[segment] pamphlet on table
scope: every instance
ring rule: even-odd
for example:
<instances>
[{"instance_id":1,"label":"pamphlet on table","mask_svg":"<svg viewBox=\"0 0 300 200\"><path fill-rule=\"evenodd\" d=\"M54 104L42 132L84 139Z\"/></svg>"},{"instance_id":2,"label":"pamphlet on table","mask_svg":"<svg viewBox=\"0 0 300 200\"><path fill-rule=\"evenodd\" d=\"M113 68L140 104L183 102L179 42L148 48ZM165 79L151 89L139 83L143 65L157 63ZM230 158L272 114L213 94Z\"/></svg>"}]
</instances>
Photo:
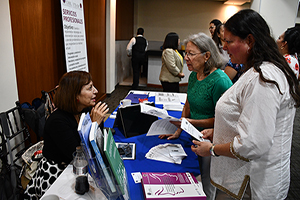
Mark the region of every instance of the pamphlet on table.
<instances>
[{"instance_id":1,"label":"pamphlet on table","mask_svg":"<svg viewBox=\"0 0 300 200\"><path fill-rule=\"evenodd\" d=\"M203 190L201 182L198 182L194 175L188 172L184 173L168 173L160 172L162 173L152 172L154 173L148 172L142 172L142 182L145 198L147 200L151 200L155 199L160 200L172 200L176 199L193 200L205 200L206 196Z\"/></svg>"},{"instance_id":2,"label":"pamphlet on table","mask_svg":"<svg viewBox=\"0 0 300 200\"><path fill-rule=\"evenodd\" d=\"M181 120L171 116L170 116L166 110L151 106L142 103L140 104L141 108L141 113L142 113L154 116L161 118L161 119L154 121L150 127L147 133L147 136L157 135L166 134L172 134L176 131L177 127L173 124L169 122L172 121L179 121Z\"/></svg>"},{"instance_id":3,"label":"pamphlet on table","mask_svg":"<svg viewBox=\"0 0 300 200\"><path fill-rule=\"evenodd\" d=\"M151 148L145 156L148 160L149 159L161 161L173 163L177 164L181 164L183 158L187 156L181 144L176 144L166 143L164 144L160 144L156 146Z\"/></svg>"}]
</instances>

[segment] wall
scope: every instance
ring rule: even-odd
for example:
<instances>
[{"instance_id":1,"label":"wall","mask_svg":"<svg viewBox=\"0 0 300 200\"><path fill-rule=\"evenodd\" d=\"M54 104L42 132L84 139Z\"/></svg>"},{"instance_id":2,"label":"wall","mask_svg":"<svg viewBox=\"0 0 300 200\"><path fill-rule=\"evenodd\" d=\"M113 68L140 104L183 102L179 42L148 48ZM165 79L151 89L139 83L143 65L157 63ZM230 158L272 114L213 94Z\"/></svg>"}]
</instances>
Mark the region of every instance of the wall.
<instances>
[{"instance_id":1,"label":"wall","mask_svg":"<svg viewBox=\"0 0 300 200\"><path fill-rule=\"evenodd\" d=\"M10 13L9 4L9 0L0 0L0 27L1 25L0 33L1 37L0 38L0 71L1 69L0 78L0 92L1 96L0 105L0 112L5 111L15 106L15 101L18 100L17 85L16 79L15 68L13 48L11 28Z\"/></svg>"},{"instance_id":2,"label":"wall","mask_svg":"<svg viewBox=\"0 0 300 200\"><path fill-rule=\"evenodd\" d=\"M163 41L167 33L172 32L177 32L181 40L182 40L191 34L202 32L209 34L209 23L212 19L216 18L222 21L225 21L240 9L250 8L250 4L248 2L242 6L233 6L222 4L224 2L203 0L184 0L186 1L178 0L150 0L152 1L137 0L137 10L135 10L136 14L136 21L135 28L142 26L145 30L145 37L150 41Z\"/></svg>"},{"instance_id":3,"label":"wall","mask_svg":"<svg viewBox=\"0 0 300 200\"><path fill-rule=\"evenodd\" d=\"M268 24L270 28L274 38L277 39L287 28L295 26L296 18L297 17L299 0L253 0L251 7L262 15Z\"/></svg>"}]
</instances>

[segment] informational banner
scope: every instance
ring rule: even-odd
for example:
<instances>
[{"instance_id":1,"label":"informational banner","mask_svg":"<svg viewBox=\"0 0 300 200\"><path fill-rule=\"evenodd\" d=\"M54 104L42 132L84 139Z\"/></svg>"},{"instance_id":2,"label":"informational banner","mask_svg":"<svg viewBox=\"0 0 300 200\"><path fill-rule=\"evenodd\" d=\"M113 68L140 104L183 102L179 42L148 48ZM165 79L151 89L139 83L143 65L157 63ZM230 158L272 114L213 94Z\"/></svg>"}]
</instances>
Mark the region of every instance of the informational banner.
<instances>
[{"instance_id":1,"label":"informational banner","mask_svg":"<svg viewBox=\"0 0 300 200\"><path fill-rule=\"evenodd\" d=\"M85 25L84 21L84 17L83 0L61 0L61 7L63 27L64 37L66 64L67 72L76 70L85 71L89 72L88 66L86 46Z\"/></svg>"}]
</instances>

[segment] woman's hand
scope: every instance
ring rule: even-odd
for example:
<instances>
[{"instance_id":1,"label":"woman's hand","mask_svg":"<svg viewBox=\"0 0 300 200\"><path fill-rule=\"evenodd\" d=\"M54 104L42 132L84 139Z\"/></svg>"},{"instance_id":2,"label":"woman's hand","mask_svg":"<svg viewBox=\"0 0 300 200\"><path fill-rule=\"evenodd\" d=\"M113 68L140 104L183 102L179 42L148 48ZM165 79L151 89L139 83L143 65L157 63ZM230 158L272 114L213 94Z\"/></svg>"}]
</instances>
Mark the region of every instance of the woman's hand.
<instances>
[{"instance_id":1,"label":"woman's hand","mask_svg":"<svg viewBox=\"0 0 300 200\"><path fill-rule=\"evenodd\" d=\"M180 72L180 74L179 72L177 76L180 78L184 78L185 76L183 72Z\"/></svg>"},{"instance_id":2,"label":"woman's hand","mask_svg":"<svg viewBox=\"0 0 300 200\"><path fill-rule=\"evenodd\" d=\"M169 140L173 139L177 139L180 135L182 131L182 129L177 129L174 134L169 134L159 135L158 137L161 139L167 138Z\"/></svg>"},{"instance_id":3,"label":"woman's hand","mask_svg":"<svg viewBox=\"0 0 300 200\"><path fill-rule=\"evenodd\" d=\"M209 139L212 143L213 139L213 133L214 129L213 128L211 129L205 129L202 131L200 132L203 134L203 138L205 139Z\"/></svg>"},{"instance_id":4,"label":"woman's hand","mask_svg":"<svg viewBox=\"0 0 300 200\"><path fill-rule=\"evenodd\" d=\"M200 142L196 140L191 141L196 145L192 145L190 149L198 155L203 157L208 156L210 156L210 149L212 145L212 143L208 142Z\"/></svg>"},{"instance_id":5,"label":"woman's hand","mask_svg":"<svg viewBox=\"0 0 300 200\"><path fill-rule=\"evenodd\" d=\"M104 119L106 114L109 110L109 108L108 108L106 103L99 102L92 108L91 113L91 118L92 122L95 122L96 121L99 126Z\"/></svg>"}]
</instances>

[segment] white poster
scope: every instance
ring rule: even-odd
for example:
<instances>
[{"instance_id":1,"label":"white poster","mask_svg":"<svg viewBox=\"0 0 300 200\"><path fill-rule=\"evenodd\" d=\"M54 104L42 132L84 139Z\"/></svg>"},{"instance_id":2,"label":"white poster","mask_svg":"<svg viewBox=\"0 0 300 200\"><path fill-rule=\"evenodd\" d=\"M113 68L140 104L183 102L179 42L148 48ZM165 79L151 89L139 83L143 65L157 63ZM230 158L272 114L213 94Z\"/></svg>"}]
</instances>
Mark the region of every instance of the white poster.
<instances>
[{"instance_id":1,"label":"white poster","mask_svg":"<svg viewBox=\"0 0 300 200\"><path fill-rule=\"evenodd\" d=\"M61 0L61 5L62 17L64 37L65 52L67 72L76 70L85 71L89 72L88 66L86 46L85 25L84 20L84 13L83 4L82 0Z\"/></svg>"}]
</instances>

